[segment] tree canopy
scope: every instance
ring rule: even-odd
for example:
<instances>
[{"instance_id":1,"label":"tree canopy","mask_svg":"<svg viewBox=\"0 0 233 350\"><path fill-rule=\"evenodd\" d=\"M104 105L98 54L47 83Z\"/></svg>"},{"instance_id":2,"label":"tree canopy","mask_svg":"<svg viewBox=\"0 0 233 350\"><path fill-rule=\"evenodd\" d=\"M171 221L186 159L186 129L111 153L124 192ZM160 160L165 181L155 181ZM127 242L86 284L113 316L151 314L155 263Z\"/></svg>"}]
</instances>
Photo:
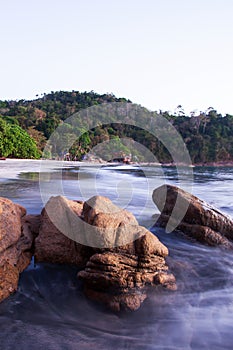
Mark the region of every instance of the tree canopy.
<instances>
[{"instance_id":1,"label":"tree canopy","mask_svg":"<svg viewBox=\"0 0 233 350\"><path fill-rule=\"evenodd\" d=\"M40 158L40 153L37 148L35 141L30 137L26 131L22 129L19 125L15 124L11 124L0 118L0 157L21 158L33 158L35 159Z\"/></svg>"},{"instance_id":2,"label":"tree canopy","mask_svg":"<svg viewBox=\"0 0 233 350\"><path fill-rule=\"evenodd\" d=\"M73 114L89 107L112 102L132 102L124 98L118 98L111 94L98 94L94 92L64 91L60 91L42 95L34 100L0 101L0 155L9 157L38 158L51 135L58 126L64 124L65 120ZM193 163L224 162L233 161L233 116L228 114L223 116L211 107L205 112L195 113L191 112L189 116L186 115L180 104L173 113L160 111L156 114L168 119L182 137L188 149ZM80 120L79 128L86 130L78 140L74 140L71 147L67 150L73 159L80 159L99 144L105 142L106 150L106 157L110 157L110 147L106 142L113 140L112 144L126 153L133 152L128 142L121 143L122 137L137 141L148 149L163 163L172 161L171 156L160 141L144 130L133 126L127 126L115 123L113 117L113 122L107 125L101 125L91 128ZM64 151L60 145L65 140L73 140L73 130L69 125L65 125L66 130L62 136L64 140L57 142L57 149L51 151L54 155L60 157ZM155 118L156 112L151 112L151 118ZM135 156L140 159L140 155L134 150Z\"/></svg>"}]
</instances>

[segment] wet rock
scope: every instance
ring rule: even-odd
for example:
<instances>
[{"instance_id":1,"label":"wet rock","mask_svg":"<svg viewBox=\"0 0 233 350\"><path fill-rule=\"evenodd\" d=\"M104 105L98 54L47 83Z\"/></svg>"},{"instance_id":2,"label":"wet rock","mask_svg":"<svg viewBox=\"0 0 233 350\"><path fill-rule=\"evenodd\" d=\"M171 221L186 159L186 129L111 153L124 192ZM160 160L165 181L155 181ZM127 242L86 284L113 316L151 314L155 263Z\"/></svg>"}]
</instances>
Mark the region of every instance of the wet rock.
<instances>
[{"instance_id":1,"label":"wet rock","mask_svg":"<svg viewBox=\"0 0 233 350\"><path fill-rule=\"evenodd\" d=\"M115 206L109 199L102 197L94 197L84 204L84 220L95 226L95 241L107 243L104 247L96 248L96 253L90 257L84 270L78 273L78 277L83 280L85 294L91 299L105 304L114 311L127 310L136 310L147 297L149 287L161 286L172 290L176 289L175 277L169 273L165 258L168 254L168 249L159 241L157 237L143 227L139 226L134 216L130 213Z\"/></svg>"},{"instance_id":2,"label":"wet rock","mask_svg":"<svg viewBox=\"0 0 233 350\"><path fill-rule=\"evenodd\" d=\"M39 233L35 241L35 262L44 262L68 264L72 264L81 268L84 266L88 259L93 253L90 248L77 242L79 238L74 235L80 231L81 220L83 207L83 203L69 200L62 196L55 197L51 197L42 211L41 215ZM76 224L77 217L79 220Z\"/></svg>"},{"instance_id":3,"label":"wet rock","mask_svg":"<svg viewBox=\"0 0 233 350\"><path fill-rule=\"evenodd\" d=\"M11 201L5 198L0 198L0 301L7 297L17 289L19 274L21 272L29 265L32 255L33 235L30 230L28 230L25 219L26 210L22 206L15 204Z\"/></svg>"},{"instance_id":4,"label":"wet rock","mask_svg":"<svg viewBox=\"0 0 233 350\"><path fill-rule=\"evenodd\" d=\"M159 226L166 227L167 223L173 221L177 229L201 242L212 246L221 245L228 248L233 248L233 221L232 219L204 201L189 193L175 186L169 185L163 185L153 191L153 201L161 212L158 222ZM180 214L181 221L176 222L177 218ZM174 214L174 208L176 204L176 209Z\"/></svg>"},{"instance_id":5,"label":"wet rock","mask_svg":"<svg viewBox=\"0 0 233 350\"><path fill-rule=\"evenodd\" d=\"M135 310L139 308L141 304L147 297L149 286L162 286L168 289L172 290L176 289L175 279L173 275L168 272L168 268L164 258L156 255L150 256L124 255L119 253L105 252L101 254L96 254L92 256L86 266L85 270L79 272L78 276L84 281L86 295L92 300L101 301L114 311L127 310Z\"/></svg>"}]
</instances>

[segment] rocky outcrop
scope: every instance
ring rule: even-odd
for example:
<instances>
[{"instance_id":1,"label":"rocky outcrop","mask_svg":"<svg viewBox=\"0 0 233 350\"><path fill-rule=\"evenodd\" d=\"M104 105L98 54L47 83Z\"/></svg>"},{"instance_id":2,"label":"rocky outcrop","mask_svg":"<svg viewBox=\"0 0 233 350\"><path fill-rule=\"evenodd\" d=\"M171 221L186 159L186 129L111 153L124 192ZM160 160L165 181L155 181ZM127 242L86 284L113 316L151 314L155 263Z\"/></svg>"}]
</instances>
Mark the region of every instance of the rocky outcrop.
<instances>
[{"instance_id":1,"label":"rocky outcrop","mask_svg":"<svg viewBox=\"0 0 233 350\"><path fill-rule=\"evenodd\" d=\"M169 185L163 185L153 191L153 201L161 212L158 222L158 225L165 227L169 221L174 221L177 227L177 229L201 242L212 246L221 245L227 248L233 248L233 220L229 217L210 205L191 194L175 186ZM176 223L176 214L181 214L182 220ZM172 211L176 205L176 213Z\"/></svg>"},{"instance_id":2,"label":"rocky outcrop","mask_svg":"<svg viewBox=\"0 0 233 350\"><path fill-rule=\"evenodd\" d=\"M71 201L61 196L50 198L40 215L26 215L26 209L4 198L0 198L0 301L4 299L17 289L19 275L29 264L34 253L36 262L44 262L68 264L76 265L79 270L78 276L83 282L85 294L91 299L105 304L114 311L138 309L149 293L157 288L176 289L175 277L170 273L166 261L168 250L151 232L140 226L132 214L116 206L107 198L99 196L93 197L84 203L77 201ZM233 221L227 216L198 198L174 186L164 185L154 191L153 200L161 212L158 225L165 226L171 222L181 231L193 238L210 245L221 245L229 248L233 248Z\"/></svg>"},{"instance_id":3,"label":"rocky outcrop","mask_svg":"<svg viewBox=\"0 0 233 350\"><path fill-rule=\"evenodd\" d=\"M76 265L79 270L78 277L83 281L85 294L91 299L105 304L114 311L127 310L136 310L146 298L150 288L159 286L173 290L177 288L174 276L169 271L165 259L168 254L168 249L159 241L157 237L143 227L139 226L137 221L131 213L114 205L108 198L96 196L84 203L77 201L71 201L61 196L50 198L40 216L26 215L26 210L6 199L0 199L0 300L2 300L17 289L19 275L29 264L34 253L36 262L44 262L68 264Z\"/></svg>"},{"instance_id":4,"label":"rocky outcrop","mask_svg":"<svg viewBox=\"0 0 233 350\"><path fill-rule=\"evenodd\" d=\"M169 273L165 258L168 254L168 249L150 232L139 226L137 221L131 213L114 205L107 197L95 196L84 203L67 200L65 197L59 196L50 199L42 211L39 233L35 241L35 260L53 263L65 263L72 264L83 270L78 273L78 277L83 280L86 296L99 302L104 302L107 306L116 311L124 309L136 310L147 296L148 287L161 285L169 289L175 289L175 277Z\"/></svg>"},{"instance_id":5,"label":"rocky outcrop","mask_svg":"<svg viewBox=\"0 0 233 350\"><path fill-rule=\"evenodd\" d=\"M143 227L139 226L134 216L126 211L115 206L109 199L102 197L94 197L84 204L84 220L95 226L95 242L101 242L100 249L96 248L96 253L91 256L84 270L78 273L78 277L83 280L85 293L89 298L99 302L103 302L110 308L115 311L126 310L136 310L146 298L149 287L162 286L172 290L176 289L175 279L173 275L169 273L165 258L168 254L168 249L159 241L157 237ZM105 247L101 248L104 241Z\"/></svg>"},{"instance_id":6,"label":"rocky outcrop","mask_svg":"<svg viewBox=\"0 0 233 350\"><path fill-rule=\"evenodd\" d=\"M11 201L5 198L0 198L0 301L6 298L17 289L19 274L29 265L32 256L33 234L30 228L32 224L29 218L26 217L26 210L22 206L15 204Z\"/></svg>"}]
</instances>

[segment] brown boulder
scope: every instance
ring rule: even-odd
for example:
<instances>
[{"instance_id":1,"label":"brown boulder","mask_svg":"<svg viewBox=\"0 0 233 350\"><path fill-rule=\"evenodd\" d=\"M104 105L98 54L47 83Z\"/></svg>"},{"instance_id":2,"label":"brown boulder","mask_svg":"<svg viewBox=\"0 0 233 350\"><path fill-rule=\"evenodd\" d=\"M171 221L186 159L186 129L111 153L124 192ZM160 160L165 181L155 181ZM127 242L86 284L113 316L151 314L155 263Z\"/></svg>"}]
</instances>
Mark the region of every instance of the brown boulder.
<instances>
[{"instance_id":1,"label":"brown boulder","mask_svg":"<svg viewBox=\"0 0 233 350\"><path fill-rule=\"evenodd\" d=\"M232 248L233 232L233 221L232 219L204 201L189 193L175 186L169 185L163 185L153 191L153 201L161 212L158 222L158 224L164 227L169 223L173 222L175 227L179 230L203 243L206 243L213 246L220 245ZM177 217L181 218L181 220L177 222ZM176 205L176 210L174 214L174 208Z\"/></svg>"},{"instance_id":2,"label":"brown boulder","mask_svg":"<svg viewBox=\"0 0 233 350\"><path fill-rule=\"evenodd\" d=\"M16 243L20 237L21 233L21 219L26 213L26 209L21 206L14 203L8 199L4 198L0 198L0 254L7 248L12 245Z\"/></svg>"},{"instance_id":3,"label":"brown boulder","mask_svg":"<svg viewBox=\"0 0 233 350\"><path fill-rule=\"evenodd\" d=\"M133 249L132 243L136 238L140 237L141 232L137 231L138 223L133 214L113 204L110 199L102 196L94 196L84 203L83 210L83 217L86 224L84 228L85 234L85 244L96 248L111 249L117 247L128 245Z\"/></svg>"},{"instance_id":4,"label":"brown boulder","mask_svg":"<svg viewBox=\"0 0 233 350\"><path fill-rule=\"evenodd\" d=\"M136 239L134 242L135 249L135 253L139 256L156 255L160 256L165 257L168 255L168 251L167 247L162 244L156 236L149 231L143 227L139 226L140 234L140 238Z\"/></svg>"},{"instance_id":5,"label":"brown boulder","mask_svg":"<svg viewBox=\"0 0 233 350\"><path fill-rule=\"evenodd\" d=\"M28 266L31 260L32 254L33 235L28 228L29 222L26 224L26 210L22 207L5 198L0 198L0 301L8 296L17 289L19 274L21 272Z\"/></svg>"},{"instance_id":6,"label":"brown boulder","mask_svg":"<svg viewBox=\"0 0 233 350\"><path fill-rule=\"evenodd\" d=\"M83 209L83 213L84 219L88 224L96 226L105 228L106 227L117 227L123 223L127 225L138 225L137 221L133 214L113 204L109 198L101 196L94 196L84 203Z\"/></svg>"},{"instance_id":7,"label":"brown boulder","mask_svg":"<svg viewBox=\"0 0 233 350\"><path fill-rule=\"evenodd\" d=\"M135 310L139 308L141 304L147 297L149 286L162 286L168 289L172 290L176 289L175 279L173 275L168 272L168 268L164 258L157 255L141 257L134 255L124 255L119 253L107 252L100 254L96 254L91 257L86 266L85 270L79 272L78 275L84 282L85 292L88 297L99 302L103 302L114 311L127 310Z\"/></svg>"},{"instance_id":8,"label":"brown boulder","mask_svg":"<svg viewBox=\"0 0 233 350\"><path fill-rule=\"evenodd\" d=\"M79 267L83 267L89 258L93 253L89 247L77 243L79 237L75 237L76 232L80 231L76 224L75 226L77 217L79 218L78 224L81 224L81 220L83 205L81 202L72 201L60 196L55 197L51 197L42 211L41 216L41 224L39 229L39 233L35 241L35 261L40 262L60 263L77 265Z\"/></svg>"},{"instance_id":9,"label":"brown boulder","mask_svg":"<svg viewBox=\"0 0 233 350\"><path fill-rule=\"evenodd\" d=\"M176 287L174 275L169 273L164 257L168 255L168 249L159 241L157 237L143 227L139 226L134 216L130 213L117 207L108 199L104 197L92 197L84 206L83 216L84 220L95 227L95 231L94 241L100 243L100 249L96 248L96 254L91 256L84 270L78 273L78 277L83 280L85 294L91 299L104 303L110 308L115 311L126 310L136 310L147 297L147 291L149 287L160 285L173 291ZM89 240L91 240L91 230L87 233L90 233Z\"/></svg>"}]
</instances>

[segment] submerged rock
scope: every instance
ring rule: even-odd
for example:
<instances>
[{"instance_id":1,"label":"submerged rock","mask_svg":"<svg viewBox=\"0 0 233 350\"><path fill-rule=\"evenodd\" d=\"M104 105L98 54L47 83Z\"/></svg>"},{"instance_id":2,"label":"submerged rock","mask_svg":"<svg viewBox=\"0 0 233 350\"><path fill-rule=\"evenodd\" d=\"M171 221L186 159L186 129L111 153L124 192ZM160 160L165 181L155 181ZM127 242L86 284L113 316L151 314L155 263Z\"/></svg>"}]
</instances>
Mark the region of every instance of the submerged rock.
<instances>
[{"instance_id":1,"label":"submerged rock","mask_svg":"<svg viewBox=\"0 0 233 350\"><path fill-rule=\"evenodd\" d=\"M0 198L0 301L6 298L17 289L19 275L30 263L32 256L33 234L28 228L29 223L26 219L26 209L19 205L5 198Z\"/></svg>"},{"instance_id":2,"label":"submerged rock","mask_svg":"<svg viewBox=\"0 0 233 350\"><path fill-rule=\"evenodd\" d=\"M153 201L161 212L158 222L158 225L165 227L169 221L174 221L177 227L177 229L201 242L212 246L221 245L228 248L233 248L233 221L232 219L204 201L189 193L173 185L163 185L153 191ZM179 211L183 213L181 221L176 223L176 215ZM176 213L172 212L176 204Z\"/></svg>"}]
</instances>

